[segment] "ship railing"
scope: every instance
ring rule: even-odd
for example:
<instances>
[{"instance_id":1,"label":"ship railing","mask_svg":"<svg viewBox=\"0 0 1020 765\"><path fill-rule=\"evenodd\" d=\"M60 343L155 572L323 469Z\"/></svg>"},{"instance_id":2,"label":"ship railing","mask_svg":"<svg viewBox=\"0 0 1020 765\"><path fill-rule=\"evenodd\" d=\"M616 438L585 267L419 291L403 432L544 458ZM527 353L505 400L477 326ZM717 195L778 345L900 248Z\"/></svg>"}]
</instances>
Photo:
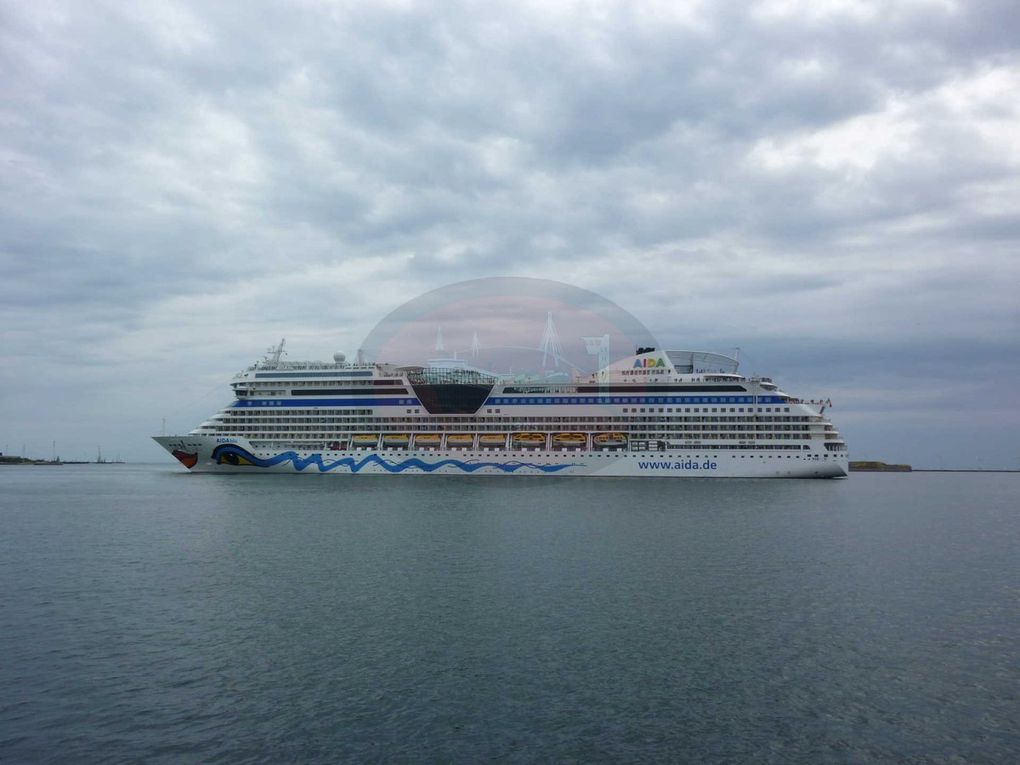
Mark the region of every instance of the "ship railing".
<instances>
[{"instance_id":1,"label":"ship railing","mask_svg":"<svg viewBox=\"0 0 1020 765\"><path fill-rule=\"evenodd\" d=\"M426 367L406 370L407 379L412 385L433 384L475 384L494 385L498 378L480 371L456 368Z\"/></svg>"},{"instance_id":2,"label":"ship railing","mask_svg":"<svg viewBox=\"0 0 1020 765\"><path fill-rule=\"evenodd\" d=\"M344 369L359 370L372 370L376 364L368 363L359 363L315 361L282 361L275 363L260 361L248 366L245 371L264 370L313 370L317 369L330 370L340 370Z\"/></svg>"}]
</instances>

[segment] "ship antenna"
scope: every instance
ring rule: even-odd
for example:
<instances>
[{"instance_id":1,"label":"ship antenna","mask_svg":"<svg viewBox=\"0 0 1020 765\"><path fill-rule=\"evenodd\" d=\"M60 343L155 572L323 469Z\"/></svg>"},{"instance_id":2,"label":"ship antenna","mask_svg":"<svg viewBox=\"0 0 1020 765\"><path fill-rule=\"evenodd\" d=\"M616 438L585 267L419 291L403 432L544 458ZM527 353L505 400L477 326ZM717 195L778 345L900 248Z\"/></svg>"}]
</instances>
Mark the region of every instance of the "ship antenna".
<instances>
[{"instance_id":1,"label":"ship antenna","mask_svg":"<svg viewBox=\"0 0 1020 765\"><path fill-rule=\"evenodd\" d=\"M280 362L281 356L285 354L284 348L285 344L285 339L281 339L279 345L274 347L267 348L267 355L266 359L269 368L276 368Z\"/></svg>"}]
</instances>

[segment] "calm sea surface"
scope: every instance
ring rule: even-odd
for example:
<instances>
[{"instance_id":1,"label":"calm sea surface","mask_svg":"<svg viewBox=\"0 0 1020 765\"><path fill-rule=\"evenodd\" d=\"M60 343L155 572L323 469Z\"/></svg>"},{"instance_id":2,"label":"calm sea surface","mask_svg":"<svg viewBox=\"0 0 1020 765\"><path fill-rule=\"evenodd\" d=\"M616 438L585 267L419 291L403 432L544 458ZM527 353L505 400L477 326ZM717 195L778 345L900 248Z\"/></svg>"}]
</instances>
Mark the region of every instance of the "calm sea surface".
<instances>
[{"instance_id":1,"label":"calm sea surface","mask_svg":"<svg viewBox=\"0 0 1020 765\"><path fill-rule=\"evenodd\" d=\"M190 475L171 466L0 467L0 762L483 762L1017 762L1020 751L1020 474L855 474L845 481L672 480Z\"/></svg>"}]
</instances>

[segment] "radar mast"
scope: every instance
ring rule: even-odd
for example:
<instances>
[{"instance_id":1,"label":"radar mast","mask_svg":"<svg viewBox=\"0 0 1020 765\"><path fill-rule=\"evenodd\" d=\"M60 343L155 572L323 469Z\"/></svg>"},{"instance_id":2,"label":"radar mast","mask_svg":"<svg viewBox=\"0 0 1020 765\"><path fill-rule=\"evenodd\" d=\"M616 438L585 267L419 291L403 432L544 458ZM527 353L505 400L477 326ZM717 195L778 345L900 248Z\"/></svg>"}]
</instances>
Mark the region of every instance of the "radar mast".
<instances>
[{"instance_id":1,"label":"radar mast","mask_svg":"<svg viewBox=\"0 0 1020 765\"><path fill-rule=\"evenodd\" d=\"M268 348L264 366L268 368L277 368L280 362L281 357L286 353L284 349L285 345L285 339L281 339L279 345Z\"/></svg>"}]
</instances>

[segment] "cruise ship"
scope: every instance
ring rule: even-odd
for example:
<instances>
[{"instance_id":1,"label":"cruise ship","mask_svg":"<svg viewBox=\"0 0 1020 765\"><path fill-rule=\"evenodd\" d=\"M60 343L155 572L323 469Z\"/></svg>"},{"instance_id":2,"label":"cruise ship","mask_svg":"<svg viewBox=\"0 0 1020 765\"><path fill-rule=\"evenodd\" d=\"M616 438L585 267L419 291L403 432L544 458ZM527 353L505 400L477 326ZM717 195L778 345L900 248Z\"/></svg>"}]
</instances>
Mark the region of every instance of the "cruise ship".
<instances>
[{"instance_id":1,"label":"cruise ship","mask_svg":"<svg viewBox=\"0 0 1020 765\"><path fill-rule=\"evenodd\" d=\"M261 360L235 376L230 404L185 436L155 436L155 440L192 472L351 474L798 478L836 478L848 475L847 445L824 413L830 402L797 398L783 391L769 378L739 374L737 359L716 353L636 348L636 353L607 364L591 374L520 377L490 373L453 358L412 366L348 361L338 352L330 363L282 361L283 341Z\"/></svg>"}]
</instances>

